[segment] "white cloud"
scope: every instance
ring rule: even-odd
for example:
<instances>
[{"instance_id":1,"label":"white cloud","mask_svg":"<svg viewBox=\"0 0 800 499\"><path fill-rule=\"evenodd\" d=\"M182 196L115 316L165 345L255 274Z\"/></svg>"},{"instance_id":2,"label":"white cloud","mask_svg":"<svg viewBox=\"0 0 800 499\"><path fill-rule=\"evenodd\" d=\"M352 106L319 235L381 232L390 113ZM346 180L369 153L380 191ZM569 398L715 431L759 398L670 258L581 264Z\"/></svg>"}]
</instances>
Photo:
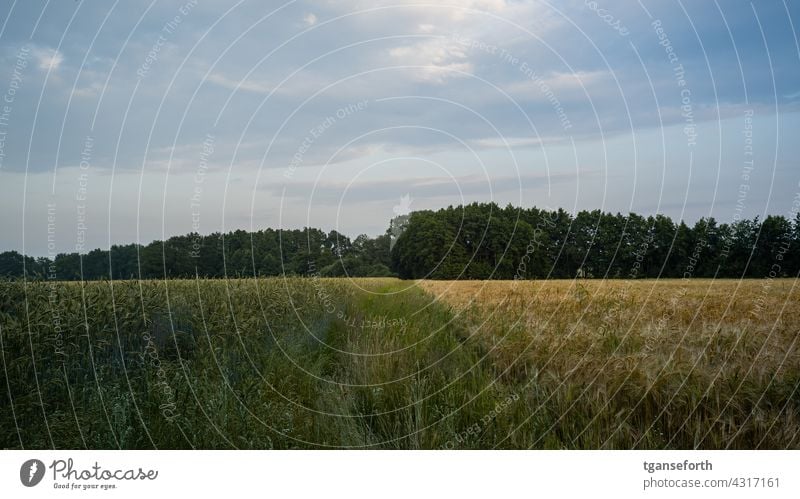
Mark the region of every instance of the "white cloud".
<instances>
[{"instance_id":1,"label":"white cloud","mask_svg":"<svg viewBox=\"0 0 800 499\"><path fill-rule=\"evenodd\" d=\"M569 98L586 99L585 92L594 97L592 91L611 79L610 71L587 71L565 72L552 71L542 74L525 75L520 74L518 79L502 87L514 99L522 99L538 101L546 101L550 99L549 92L552 92L554 97L562 101Z\"/></svg>"},{"instance_id":2,"label":"white cloud","mask_svg":"<svg viewBox=\"0 0 800 499\"><path fill-rule=\"evenodd\" d=\"M57 50L46 48L34 48L32 53L36 60L39 69L53 71L57 70L63 61L63 54Z\"/></svg>"},{"instance_id":3,"label":"white cloud","mask_svg":"<svg viewBox=\"0 0 800 499\"><path fill-rule=\"evenodd\" d=\"M207 81L223 87L234 90L242 90L257 93L266 94L272 91L274 87L263 82L252 80L238 81L227 77L219 73L212 73L207 77Z\"/></svg>"},{"instance_id":4,"label":"white cloud","mask_svg":"<svg viewBox=\"0 0 800 499\"><path fill-rule=\"evenodd\" d=\"M471 145L478 148L521 148L538 147L549 144L561 143L567 140L562 137L549 137L521 136L519 137L490 137L477 139L470 141Z\"/></svg>"},{"instance_id":5,"label":"white cloud","mask_svg":"<svg viewBox=\"0 0 800 499\"><path fill-rule=\"evenodd\" d=\"M570 173L552 174L523 174L516 176L493 175L489 178L482 174L441 177L432 176L395 178L378 180L347 181L327 180L301 180L288 182L264 183L259 189L278 195L299 199L318 205L337 205L343 201L354 204L379 201L385 201L395 205L397 199L405 195L417 201L440 199L454 200L463 195L473 199L478 196L517 191L555 183L569 183L574 182L579 173ZM598 173L592 169L579 174L584 175L594 176ZM313 191L313 198L309 197Z\"/></svg>"},{"instance_id":6,"label":"white cloud","mask_svg":"<svg viewBox=\"0 0 800 499\"><path fill-rule=\"evenodd\" d=\"M304 22L307 26L311 26L315 25L318 21L318 20L317 16L313 13L309 13L304 16L303 20Z\"/></svg>"},{"instance_id":7,"label":"white cloud","mask_svg":"<svg viewBox=\"0 0 800 499\"><path fill-rule=\"evenodd\" d=\"M543 36L561 24L550 8L540 3L518 2L509 2L505 0L447 0L433 4L421 4L415 0L392 0L380 1L344 0L335 6L343 12L369 9L370 27L386 25L391 31L424 35L440 34L440 37L433 37L399 45L388 50L388 56L397 65L421 66L413 73L412 80L441 84L454 78L465 77L475 72L479 60L487 56L486 51L465 44L464 40L507 50L530 41L530 36L525 30L535 32L537 36ZM520 28L514 27L514 23L520 23Z\"/></svg>"},{"instance_id":8,"label":"white cloud","mask_svg":"<svg viewBox=\"0 0 800 499\"><path fill-rule=\"evenodd\" d=\"M436 3L425 3L418 0L337 0L330 5L348 10L358 10L386 6L404 6L406 10L412 10L427 14L435 12L453 20L462 20L468 10L473 10L498 13L508 9L509 5L506 0L441 0Z\"/></svg>"},{"instance_id":9,"label":"white cloud","mask_svg":"<svg viewBox=\"0 0 800 499\"><path fill-rule=\"evenodd\" d=\"M99 82L94 82L86 86L82 87L78 87L73 91L73 96L78 97L91 97L99 95L104 86Z\"/></svg>"},{"instance_id":10,"label":"white cloud","mask_svg":"<svg viewBox=\"0 0 800 499\"><path fill-rule=\"evenodd\" d=\"M468 60L463 47L450 38L435 38L410 45L406 45L390 49L389 54L396 64L400 65L421 66L412 73L416 80L442 84L448 78L464 77L473 71L474 67Z\"/></svg>"}]
</instances>

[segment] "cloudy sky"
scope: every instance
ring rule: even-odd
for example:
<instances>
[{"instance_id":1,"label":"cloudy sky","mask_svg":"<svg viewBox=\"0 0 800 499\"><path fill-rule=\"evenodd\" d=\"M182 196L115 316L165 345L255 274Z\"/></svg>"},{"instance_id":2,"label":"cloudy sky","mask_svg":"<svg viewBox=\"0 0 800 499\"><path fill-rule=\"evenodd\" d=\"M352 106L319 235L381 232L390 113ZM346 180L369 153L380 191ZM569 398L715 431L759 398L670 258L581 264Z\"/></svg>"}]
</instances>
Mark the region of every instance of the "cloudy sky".
<instances>
[{"instance_id":1,"label":"cloudy sky","mask_svg":"<svg viewBox=\"0 0 800 499\"><path fill-rule=\"evenodd\" d=\"M490 200L524 206L665 214L691 222L709 214L723 221L760 214L790 214L800 187L800 50L796 30L800 28L800 4L788 1L569 0L565 1L453 0L427 3L414 0L224 1L5 0L0 7L0 194L2 250L14 249L37 255L139 241L143 243L176 234L308 225L351 235L383 233L406 195L412 210Z\"/></svg>"}]
</instances>

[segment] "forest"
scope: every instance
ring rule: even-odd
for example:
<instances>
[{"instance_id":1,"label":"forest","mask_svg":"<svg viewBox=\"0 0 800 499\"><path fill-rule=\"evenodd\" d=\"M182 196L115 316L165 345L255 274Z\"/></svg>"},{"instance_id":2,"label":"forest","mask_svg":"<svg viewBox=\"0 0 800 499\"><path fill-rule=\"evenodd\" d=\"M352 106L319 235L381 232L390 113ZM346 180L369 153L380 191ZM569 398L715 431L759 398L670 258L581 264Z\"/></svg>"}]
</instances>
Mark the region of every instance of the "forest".
<instances>
[{"instance_id":1,"label":"forest","mask_svg":"<svg viewBox=\"0 0 800 499\"><path fill-rule=\"evenodd\" d=\"M613 214L594 210L572 214L564 210L546 210L535 208L501 207L494 203L473 203L465 206L419 211L392 220L386 233L373 238L363 234L353 239L336 231L326 232L316 228L285 230L236 231L203 235L192 233L146 244L117 245L84 253L59 253L53 258L24 256L15 251L0 252L0 278L68 280L253 277L272 276L370 277L395 276L406 279L523 279L570 278L580 275L591 278L713 277L793 277L800 271L800 213L790 219L780 215L721 223L712 218L701 218L691 226L662 215Z\"/></svg>"}]
</instances>

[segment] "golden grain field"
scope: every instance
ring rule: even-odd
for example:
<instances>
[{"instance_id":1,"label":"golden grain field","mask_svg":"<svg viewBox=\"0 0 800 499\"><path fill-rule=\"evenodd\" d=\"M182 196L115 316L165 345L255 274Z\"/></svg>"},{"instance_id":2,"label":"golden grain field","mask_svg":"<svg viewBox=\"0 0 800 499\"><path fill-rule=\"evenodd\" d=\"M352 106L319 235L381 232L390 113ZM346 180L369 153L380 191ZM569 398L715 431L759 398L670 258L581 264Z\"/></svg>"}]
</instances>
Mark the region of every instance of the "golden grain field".
<instances>
[{"instance_id":1,"label":"golden grain field","mask_svg":"<svg viewBox=\"0 0 800 499\"><path fill-rule=\"evenodd\" d=\"M715 447L743 446L742 435L768 433L775 442L798 443L798 372L800 368L800 287L795 279L751 280L669 280L444 281L419 281L420 286L452 309L455 316L469 324L469 334L483 345L491 361L510 377L556 387L555 398L568 394L560 410L563 421L571 420L578 409L593 406L608 417L608 406L619 407L617 433L659 421L678 433L667 437L669 443L681 438L683 446ZM641 434L633 443L641 444L647 437ZM687 429L694 440L682 440ZM614 442L611 433L603 444ZM593 420L581 432L595 426Z\"/></svg>"}]
</instances>

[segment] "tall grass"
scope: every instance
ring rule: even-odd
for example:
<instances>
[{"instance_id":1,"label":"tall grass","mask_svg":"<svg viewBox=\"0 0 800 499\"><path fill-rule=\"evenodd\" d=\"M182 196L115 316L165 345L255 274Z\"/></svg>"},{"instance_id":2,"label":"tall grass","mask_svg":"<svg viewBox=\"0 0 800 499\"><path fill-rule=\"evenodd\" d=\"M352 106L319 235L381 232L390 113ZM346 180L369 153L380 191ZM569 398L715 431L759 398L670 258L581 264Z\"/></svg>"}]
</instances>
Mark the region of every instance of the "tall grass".
<instances>
[{"instance_id":1,"label":"tall grass","mask_svg":"<svg viewBox=\"0 0 800 499\"><path fill-rule=\"evenodd\" d=\"M755 280L743 284L700 281L643 281L588 282L548 281L529 283L424 282L418 285L393 279L274 279L65 283L0 282L0 392L0 446L7 448L545 448L797 448L800 370L797 345L797 294L790 281L776 281L767 294Z\"/></svg>"}]
</instances>

